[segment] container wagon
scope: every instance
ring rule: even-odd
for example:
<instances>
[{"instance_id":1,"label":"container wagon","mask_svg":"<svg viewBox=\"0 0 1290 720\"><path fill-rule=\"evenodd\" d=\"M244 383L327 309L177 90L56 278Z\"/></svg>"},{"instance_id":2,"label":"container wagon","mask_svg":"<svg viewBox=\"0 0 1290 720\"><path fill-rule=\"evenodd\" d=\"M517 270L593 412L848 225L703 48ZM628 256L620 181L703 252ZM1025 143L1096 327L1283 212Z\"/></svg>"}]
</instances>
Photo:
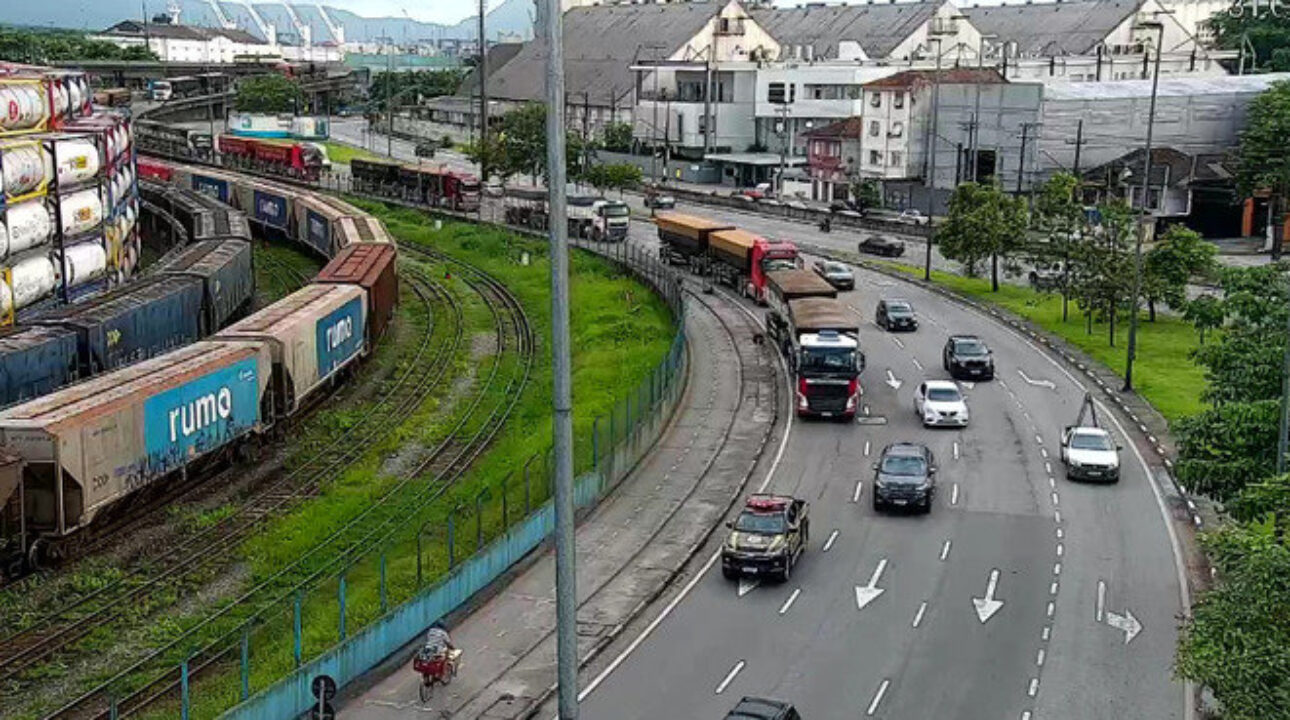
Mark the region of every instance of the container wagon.
<instances>
[{"instance_id":1,"label":"container wagon","mask_svg":"<svg viewBox=\"0 0 1290 720\"><path fill-rule=\"evenodd\" d=\"M253 301L255 286L252 262L252 248L249 242L237 239L203 241L192 244L156 267L155 272L167 276L191 277L201 281L203 292L201 324L203 336L214 333L245 313Z\"/></svg>"},{"instance_id":2,"label":"container wagon","mask_svg":"<svg viewBox=\"0 0 1290 720\"><path fill-rule=\"evenodd\" d=\"M24 326L0 331L0 405L7 406L44 395L75 381L80 377L79 370L77 336L75 332L61 327Z\"/></svg>"},{"instance_id":3,"label":"container wagon","mask_svg":"<svg viewBox=\"0 0 1290 720\"><path fill-rule=\"evenodd\" d=\"M345 247L323 268L314 280L315 284L351 284L363 288L367 295L368 315L367 347L374 347L376 342L383 334L391 321L399 299L398 279L396 267L397 251L392 244L357 243Z\"/></svg>"},{"instance_id":4,"label":"container wagon","mask_svg":"<svg viewBox=\"0 0 1290 720\"><path fill-rule=\"evenodd\" d=\"M366 352L367 296L363 288L355 285L320 284L310 285L234 324L216 335L220 340L252 340L265 343L270 349L277 397L274 405L290 416L316 390L341 370Z\"/></svg>"}]
</instances>

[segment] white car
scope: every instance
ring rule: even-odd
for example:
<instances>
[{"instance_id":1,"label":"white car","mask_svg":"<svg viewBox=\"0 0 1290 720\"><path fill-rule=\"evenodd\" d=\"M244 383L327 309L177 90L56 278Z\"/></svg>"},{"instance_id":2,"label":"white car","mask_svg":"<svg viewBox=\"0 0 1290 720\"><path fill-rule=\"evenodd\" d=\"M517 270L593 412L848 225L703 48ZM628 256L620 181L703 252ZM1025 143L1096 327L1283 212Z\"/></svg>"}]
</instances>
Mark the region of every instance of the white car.
<instances>
[{"instance_id":1,"label":"white car","mask_svg":"<svg viewBox=\"0 0 1290 720\"><path fill-rule=\"evenodd\" d=\"M909 209L901 212L896 221L911 224L918 225L925 225L929 222L929 218L916 209Z\"/></svg>"},{"instance_id":2,"label":"white car","mask_svg":"<svg viewBox=\"0 0 1290 720\"><path fill-rule=\"evenodd\" d=\"M957 384L951 381L929 380L919 385L916 391L914 401L914 411L925 427L967 427L970 415L966 402Z\"/></svg>"},{"instance_id":3,"label":"white car","mask_svg":"<svg viewBox=\"0 0 1290 720\"><path fill-rule=\"evenodd\" d=\"M1061 459L1066 468L1068 478L1074 480L1118 482L1120 474L1119 449L1106 430L1096 427L1073 427L1065 427L1061 439Z\"/></svg>"}]
</instances>

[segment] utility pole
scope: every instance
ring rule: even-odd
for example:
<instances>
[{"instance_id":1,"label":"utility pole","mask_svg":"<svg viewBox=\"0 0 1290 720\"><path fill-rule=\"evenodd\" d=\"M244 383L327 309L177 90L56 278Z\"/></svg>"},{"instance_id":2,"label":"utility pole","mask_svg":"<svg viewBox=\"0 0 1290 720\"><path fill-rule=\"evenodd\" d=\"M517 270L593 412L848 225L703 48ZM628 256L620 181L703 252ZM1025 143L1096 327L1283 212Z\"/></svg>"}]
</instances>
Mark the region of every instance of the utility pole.
<instances>
[{"instance_id":1,"label":"utility pole","mask_svg":"<svg viewBox=\"0 0 1290 720\"><path fill-rule=\"evenodd\" d=\"M781 114L779 132L781 143L779 173L776 192L778 196L783 197L784 178L786 167L788 124L789 107L785 104L778 109Z\"/></svg>"},{"instance_id":2,"label":"utility pole","mask_svg":"<svg viewBox=\"0 0 1290 720\"><path fill-rule=\"evenodd\" d=\"M1083 120L1082 118L1077 121L1077 130L1075 144L1075 151L1073 165L1073 172L1078 184L1080 179L1080 169L1081 153L1083 141Z\"/></svg>"},{"instance_id":3,"label":"utility pole","mask_svg":"<svg viewBox=\"0 0 1290 720\"><path fill-rule=\"evenodd\" d=\"M1025 156L1028 138L1028 132L1030 124L1023 122L1021 126L1022 131L1020 148L1018 162L1019 162L1016 188L1016 192L1019 196L1023 189L1023 184Z\"/></svg>"},{"instance_id":4,"label":"utility pole","mask_svg":"<svg viewBox=\"0 0 1290 720\"><path fill-rule=\"evenodd\" d=\"M978 179L978 169L979 131L981 123L980 118L981 92L981 79L979 76L974 84L974 107L969 138L971 156L970 161L970 180L975 183ZM983 69L983 62L984 50L987 38L994 35L983 34L979 42L977 58L977 70Z\"/></svg>"},{"instance_id":5,"label":"utility pole","mask_svg":"<svg viewBox=\"0 0 1290 720\"><path fill-rule=\"evenodd\" d=\"M555 514L558 712L559 720L576 720L578 716L577 679L578 665L573 483L569 284L569 263L567 242L565 101L562 0L542 0L544 28L548 49L546 74L548 183L550 216L549 231L552 309L553 403L554 507Z\"/></svg>"},{"instance_id":6,"label":"utility pole","mask_svg":"<svg viewBox=\"0 0 1290 720\"><path fill-rule=\"evenodd\" d=\"M936 41L936 62L933 80L933 96L927 137L928 171L926 180L928 195L927 208L928 230L925 257L924 280L930 281L933 248L935 233L934 213L935 207L935 185L936 157L935 144L938 134L939 90L939 77L941 69L941 49L942 39L938 37L929 38L929 42Z\"/></svg>"},{"instance_id":7,"label":"utility pole","mask_svg":"<svg viewBox=\"0 0 1290 720\"><path fill-rule=\"evenodd\" d=\"M1144 159L1144 169L1142 183L1141 211L1139 215L1139 226L1135 244L1134 265L1134 281L1130 320L1130 327L1126 357L1126 367L1123 391L1128 392L1133 391L1133 366L1136 358L1137 342L1138 314L1142 280L1142 249L1148 225L1150 178L1152 163L1151 153L1161 59L1163 52L1164 23L1159 20L1153 20L1146 23L1141 23L1140 27L1154 26L1158 33L1157 42L1155 47L1156 55L1149 109Z\"/></svg>"},{"instance_id":8,"label":"utility pole","mask_svg":"<svg viewBox=\"0 0 1290 720\"><path fill-rule=\"evenodd\" d=\"M478 11L479 60L477 65L480 93L480 154L480 183L486 183L489 175L488 158L488 98L486 86L488 70L486 32L485 28L486 0L479 0Z\"/></svg>"},{"instance_id":9,"label":"utility pole","mask_svg":"<svg viewBox=\"0 0 1290 720\"><path fill-rule=\"evenodd\" d=\"M393 38L389 37L390 43L387 49L386 101L387 121L387 156L392 157L393 118L394 114L393 103L394 96L393 89L394 84L392 59L393 57Z\"/></svg>"}]
</instances>

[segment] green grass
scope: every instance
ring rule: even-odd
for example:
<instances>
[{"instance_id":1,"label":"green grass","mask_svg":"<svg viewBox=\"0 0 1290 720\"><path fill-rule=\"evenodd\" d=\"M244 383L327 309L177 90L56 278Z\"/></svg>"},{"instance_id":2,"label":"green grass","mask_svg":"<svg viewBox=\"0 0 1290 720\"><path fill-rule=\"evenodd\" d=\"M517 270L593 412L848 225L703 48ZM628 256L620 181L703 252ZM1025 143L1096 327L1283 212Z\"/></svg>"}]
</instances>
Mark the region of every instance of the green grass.
<instances>
[{"instance_id":1,"label":"green grass","mask_svg":"<svg viewBox=\"0 0 1290 720\"><path fill-rule=\"evenodd\" d=\"M1197 333L1190 324L1175 316L1158 313L1156 322L1148 322L1145 310L1139 321L1137 360L1135 366L1135 387L1170 423L1205 409L1199 395L1204 386L1204 370L1191 360L1190 352L1199 345ZM1128 318L1117 319L1115 343L1113 347L1108 342L1109 329L1106 323L1094 322L1091 334L1087 332L1086 319L1072 299L1067 322L1062 322L1062 301L1060 295L1039 293L1027 287L1001 283L999 292L991 292L989 278L972 278L933 270L933 281L962 294L998 305L1061 337L1123 377L1129 325ZM866 260L912 276L921 277L922 270L895 262Z\"/></svg>"},{"instance_id":2,"label":"green grass","mask_svg":"<svg viewBox=\"0 0 1290 720\"><path fill-rule=\"evenodd\" d=\"M397 479L386 470L385 460L405 442L428 446L444 436L465 412L466 401L445 402L446 389L431 395L391 438L370 444L361 459L326 485L321 496L300 506L245 543L232 591L206 596L207 575L175 588L151 607L159 612L131 613L130 625L82 640L80 652L117 659L88 666L55 662L32 670L31 677L65 677L65 693L98 682L150 648L161 647L189 630L192 648L220 637L247 612L241 608L215 626L197 627L236 595L298 558L387 492L394 500L403 527L383 544L389 606L406 600L447 571L446 525L456 507L458 561L476 550L475 524L478 520L486 543L520 518L526 498L520 469L534 457L531 502L535 507L547 498L543 453L550 447L549 270L543 244L493 229L450 223L437 231L418 213L369 205L404 245L421 242L483 267L508 286L525 308L537 339L532 376L507 424L466 474L444 492L424 477L396 492ZM616 412L622 437L622 400L645 382L669 350L676 329L666 305L649 290L605 261L577 252L571 260L572 281L576 468L590 466L592 425L599 416L604 450L605 415ZM463 349L453 361L461 382L453 391L467 394L496 361L503 376L519 364L515 354L471 353L471 333L490 333L492 316L458 276L448 280L444 265L417 260L405 252L402 271L415 267L443 281L462 302L468 331ZM293 669L290 603L276 603L252 635L252 692L267 686ZM346 570L347 630L352 634L382 615L379 554L360 555ZM336 643L339 622L338 585L334 576L305 592L303 645L306 660ZM237 701L239 683L235 664L195 681L193 718L214 717ZM297 448L314 445L353 423L363 406L362 401L321 411L292 440ZM0 716L25 717L42 714L53 698L22 697ZM180 524L201 527L228 511L217 508L201 513L176 513ZM416 528L424 523L423 583L417 584ZM162 706L145 712L143 717L176 717L177 708ZM485 407L505 397L499 383L486 394ZM473 510L475 497L482 492L489 494L478 519ZM131 677L120 689L136 686L143 676ZM380 363L381 348L365 370ZM518 262L523 253L532 261L526 265ZM169 652L167 662L180 659ZM503 518L503 494L508 512Z\"/></svg>"},{"instance_id":3,"label":"green grass","mask_svg":"<svg viewBox=\"0 0 1290 720\"><path fill-rule=\"evenodd\" d=\"M300 288L302 274L304 278L313 278L323 266L321 260L311 254L307 254L294 247L282 244L265 244L256 240L253 244L253 262L256 286L254 304L257 309L273 303Z\"/></svg>"},{"instance_id":4,"label":"green grass","mask_svg":"<svg viewBox=\"0 0 1290 720\"><path fill-rule=\"evenodd\" d=\"M329 142L322 143L326 150L331 161L335 164L350 164L353 159L375 160L388 159L382 156L361 148L337 142Z\"/></svg>"}]
</instances>

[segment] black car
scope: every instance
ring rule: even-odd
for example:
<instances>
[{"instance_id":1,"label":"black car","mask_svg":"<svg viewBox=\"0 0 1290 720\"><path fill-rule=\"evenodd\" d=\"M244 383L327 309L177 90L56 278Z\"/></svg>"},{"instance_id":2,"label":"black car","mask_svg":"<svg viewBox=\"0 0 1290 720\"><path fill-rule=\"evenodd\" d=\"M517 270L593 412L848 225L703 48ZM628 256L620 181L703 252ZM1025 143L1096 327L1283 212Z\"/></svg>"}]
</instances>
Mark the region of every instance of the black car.
<instances>
[{"instance_id":1,"label":"black car","mask_svg":"<svg viewBox=\"0 0 1290 720\"><path fill-rule=\"evenodd\" d=\"M880 461L874 464L875 478L873 497L874 510L881 510L888 507L912 508L928 514L931 510L936 488L936 467L933 454L926 446L912 443L894 443L884 448Z\"/></svg>"},{"instance_id":2,"label":"black car","mask_svg":"<svg viewBox=\"0 0 1290 720\"><path fill-rule=\"evenodd\" d=\"M994 361L990 349L979 337L971 335L952 335L943 348L943 368L955 379L961 378L987 380L993 379L995 372Z\"/></svg>"},{"instance_id":3,"label":"black car","mask_svg":"<svg viewBox=\"0 0 1290 720\"><path fill-rule=\"evenodd\" d=\"M836 214L846 212L855 213L862 217L866 214L866 209L858 203L852 200L839 200L831 203L829 207L829 211Z\"/></svg>"},{"instance_id":4,"label":"black car","mask_svg":"<svg viewBox=\"0 0 1290 720\"><path fill-rule=\"evenodd\" d=\"M726 720L801 720L801 716L791 703L771 699L751 697L745 697L726 715Z\"/></svg>"},{"instance_id":5,"label":"black car","mask_svg":"<svg viewBox=\"0 0 1290 720\"><path fill-rule=\"evenodd\" d=\"M858 244L858 252L888 257L898 257L904 254L905 246L903 242L887 237L876 235L871 235Z\"/></svg>"},{"instance_id":6,"label":"black car","mask_svg":"<svg viewBox=\"0 0 1290 720\"><path fill-rule=\"evenodd\" d=\"M896 299L884 299L879 302L877 307L875 321L879 326L889 331L902 330L913 331L917 329L918 322L911 304L907 301Z\"/></svg>"}]
</instances>

